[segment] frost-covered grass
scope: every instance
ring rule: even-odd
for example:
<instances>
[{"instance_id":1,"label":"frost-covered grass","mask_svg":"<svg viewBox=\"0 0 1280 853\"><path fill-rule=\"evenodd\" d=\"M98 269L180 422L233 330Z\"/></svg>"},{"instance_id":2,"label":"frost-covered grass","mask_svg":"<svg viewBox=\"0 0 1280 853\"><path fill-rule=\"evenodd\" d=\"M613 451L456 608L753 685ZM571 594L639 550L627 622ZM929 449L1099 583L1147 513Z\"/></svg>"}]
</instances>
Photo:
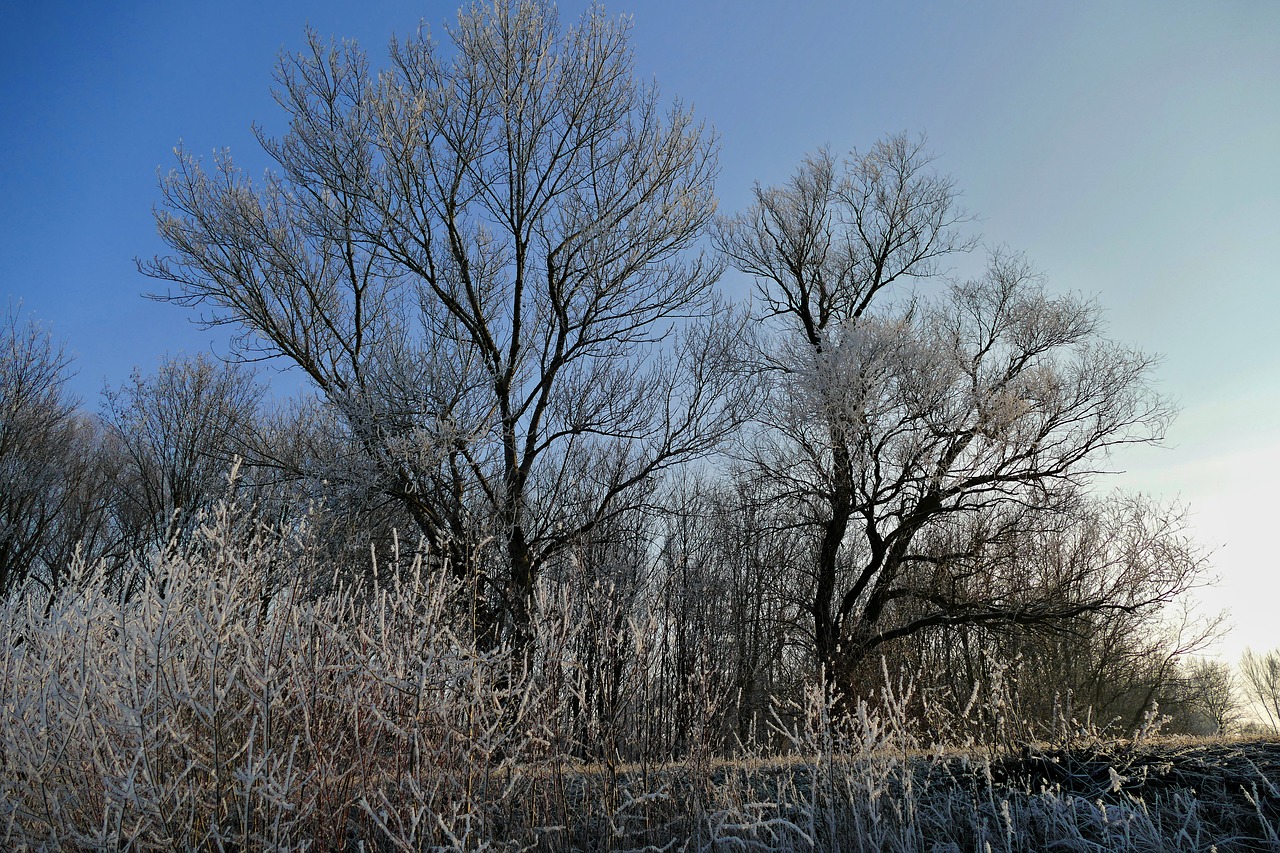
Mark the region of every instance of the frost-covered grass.
<instances>
[{"instance_id":1,"label":"frost-covered grass","mask_svg":"<svg viewBox=\"0 0 1280 853\"><path fill-rule=\"evenodd\" d=\"M676 763L655 755L635 764L582 764L574 714L585 704L573 672L576 620L569 595L542 597L538 661L525 675L503 650L482 651L455 635L452 584L411 561L363 590L339 585L319 596L287 579L321 576L314 555L278 539L247 538L229 511L214 516L183 555L157 559L127 597L109 579L93 574L52 598L34 593L0 605L0 848L20 850L410 850L447 849L972 851L1280 849L1275 753L1241 753L1244 759L1226 763L1212 796L1192 790L1214 774L1177 777L1137 748L1077 740L1058 749L1016 748L1014 738L967 741L959 727L946 743L923 742L907 711L912 689L903 683L837 722L818 691L778 715L767 747L747 745L731 760L697 748Z\"/></svg>"}]
</instances>

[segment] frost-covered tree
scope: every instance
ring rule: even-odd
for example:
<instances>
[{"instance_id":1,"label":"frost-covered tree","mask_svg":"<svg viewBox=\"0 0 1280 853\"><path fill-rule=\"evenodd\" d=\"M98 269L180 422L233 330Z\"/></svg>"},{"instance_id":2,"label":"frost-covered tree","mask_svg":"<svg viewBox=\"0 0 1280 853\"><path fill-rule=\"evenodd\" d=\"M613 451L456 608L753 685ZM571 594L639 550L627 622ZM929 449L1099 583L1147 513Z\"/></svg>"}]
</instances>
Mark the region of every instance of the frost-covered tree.
<instances>
[{"instance_id":1,"label":"frost-covered tree","mask_svg":"<svg viewBox=\"0 0 1280 853\"><path fill-rule=\"evenodd\" d=\"M1225 735L1236 729L1241 721L1243 709L1239 700L1239 681L1230 663L1223 660L1199 658L1186 665L1179 674L1177 696L1183 717L1188 718L1186 728L1205 733L1213 735Z\"/></svg>"},{"instance_id":2,"label":"frost-covered tree","mask_svg":"<svg viewBox=\"0 0 1280 853\"><path fill-rule=\"evenodd\" d=\"M1255 708L1261 708L1266 722L1274 732L1280 733L1280 649L1259 654L1247 648L1241 659L1239 666L1243 691Z\"/></svg>"},{"instance_id":3,"label":"frost-covered tree","mask_svg":"<svg viewBox=\"0 0 1280 853\"><path fill-rule=\"evenodd\" d=\"M121 470L115 512L126 550L170 546L187 534L202 512L227 493L227 478L237 459L248 452L265 390L252 373L235 364L217 364L203 354L192 358L175 357L165 360L153 376L135 371L128 384L103 392L102 419L119 452Z\"/></svg>"},{"instance_id":4,"label":"frost-covered tree","mask_svg":"<svg viewBox=\"0 0 1280 853\"><path fill-rule=\"evenodd\" d=\"M661 470L706 453L736 422L727 363L735 335L715 318L682 330L688 317L718 317L710 291L721 265L688 251L714 213L715 140L680 105L664 106L656 90L635 80L626 23L592 7L576 25L562 30L554 6L541 0L502 0L462 11L444 49L426 34L392 44L390 67L376 74L355 44L327 47L313 37L308 51L281 61L277 98L289 116L290 131L281 138L258 136L277 167L260 184L249 181L223 153L209 170L185 151L163 185L158 227L173 254L141 265L148 274L178 286L169 299L205 310L205 321L236 326L245 354L288 359L303 370L333 415L339 442L353 449L345 478L401 503L431 547L476 584L480 630L494 632L503 622L518 641L527 631L529 599L542 564L603 521L643 502Z\"/></svg>"},{"instance_id":5,"label":"frost-covered tree","mask_svg":"<svg viewBox=\"0 0 1280 853\"><path fill-rule=\"evenodd\" d=\"M109 550L112 535L107 521L114 466L113 456L97 424L78 410L78 403L65 387L71 375L71 359L45 328L34 320L22 318L17 308L11 305L0 318L0 595L8 594L30 580L52 590L64 582L77 552L90 561Z\"/></svg>"},{"instance_id":6,"label":"frost-covered tree","mask_svg":"<svg viewBox=\"0 0 1280 853\"><path fill-rule=\"evenodd\" d=\"M894 641L923 631L960 626L1062 626L1086 613L1157 607L1186 589L1203 565L1197 554L1174 549L1176 538L1098 552L1094 563L1040 565L1024 550L1042 530L1059 529L1111 447L1160 440L1171 409L1147 384L1152 358L1106 340L1096 305L1073 296L1052 296L1024 259L996 251L983 274L922 297L909 290L910 282L936 277L946 256L973 248L956 230L965 219L951 181L934 173L922 143L897 135L841 163L825 152L808 159L786 186L757 190L753 208L720 224L718 243L738 268L756 278L762 311L776 332L760 358L762 371L773 378L772 398L749 450L757 476L774 490L780 525L798 525L810 532L811 552L802 568L809 588L806 603L817 660L833 688L854 694L864 661Z\"/></svg>"}]
</instances>

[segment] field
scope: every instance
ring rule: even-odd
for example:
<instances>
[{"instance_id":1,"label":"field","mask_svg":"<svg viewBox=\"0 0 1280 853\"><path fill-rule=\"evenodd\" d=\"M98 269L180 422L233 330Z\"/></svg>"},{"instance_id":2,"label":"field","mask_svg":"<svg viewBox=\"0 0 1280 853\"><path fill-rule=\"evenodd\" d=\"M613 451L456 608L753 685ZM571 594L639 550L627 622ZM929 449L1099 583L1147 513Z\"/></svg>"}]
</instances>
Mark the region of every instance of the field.
<instances>
[{"instance_id":1,"label":"field","mask_svg":"<svg viewBox=\"0 0 1280 853\"><path fill-rule=\"evenodd\" d=\"M839 717L816 689L777 711L761 736L729 751L695 735L679 761L646 752L612 761L582 759L602 730L598 719L585 726L568 598L541 597L539 659L529 669L514 668L508 651L476 649L451 628L448 582L415 564L384 585L311 594L271 579L315 577L309 555L244 540L224 517L211 521L200 549L156 561L127 595L91 570L56 596L17 596L0 606L0 847L16 850L845 850L1280 850L1280 742L1259 740L1192 741L1160 738L1156 722L1120 741L1066 719L1045 739L1000 714L1008 705L999 693L978 699L978 711L995 722L981 738L960 723L921 726L913 685L901 682Z\"/></svg>"},{"instance_id":2,"label":"field","mask_svg":"<svg viewBox=\"0 0 1280 853\"><path fill-rule=\"evenodd\" d=\"M998 757L974 755L825 755L815 762L797 758L671 765L648 771L561 771L530 790L534 801L564 821L527 835L540 849L857 850L1280 850L1280 741L1157 739L1145 743L1115 742L1056 749L1031 748Z\"/></svg>"}]
</instances>

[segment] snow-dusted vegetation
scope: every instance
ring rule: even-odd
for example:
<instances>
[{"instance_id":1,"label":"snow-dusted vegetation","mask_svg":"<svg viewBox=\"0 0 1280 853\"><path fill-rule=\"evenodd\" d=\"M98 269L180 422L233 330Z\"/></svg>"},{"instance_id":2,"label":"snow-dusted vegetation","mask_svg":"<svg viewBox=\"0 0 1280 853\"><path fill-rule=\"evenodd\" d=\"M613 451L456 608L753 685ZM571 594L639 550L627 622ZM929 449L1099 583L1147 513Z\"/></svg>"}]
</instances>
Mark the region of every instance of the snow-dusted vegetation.
<instances>
[{"instance_id":1,"label":"snow-dusted vegetation","mask_svg":"<svg viewBox=\"0 0 1280 853\"><path fill-rule=\"evenodd\" d=\"M127 597L116 581L93 569L53 597L33 593L10 598L1 609L0 836L6 849L125 850L721 849L854 850L1209 849L1254 849L1280 843L1280 756L1257 745L1221 743L1215 750L1177 742L1111 741L1064 715L1046 727L1017 720L1016 696L1006 681L983 684L958 715L932 703L910 679L893 677L853 710L836 714L820 688L778 704L761 730L730 747L710 729L731 697L692 683L686 687L706 728L691 730L679 757L647 748L644 726L613 727L618 715L643 720L662 676L652 624L628 622L617 636L587 638L593 622L573 596L541 589L536 599L539 631L533 665L516 666L508 646L482 650L456 631L459 584L410 555L383 566L365 585L308 593L295 579L325 573L304 533L270 535L225 506L203 520L186 547L136 568L143 575ZM583 657L584 639L630 647L624 693L612 707L595 701L596 664Z\"/></svg>"},{"instance_id":2,"label":"snow-dusted vegetation","mask_svg":"<svg viewBox=\"0 0 1280 853\"><path fill-rule=\"evenodd\" d=\"M1097 303L1054 288L1018 253L998 248L965 279L950 266L981 246L956 190L919 137L895 134L842 158L822 149L737 215L715 215L716 136L691 112L635 78L627 23L594 7L568 28L542 0L514 0L464 9L444 44L422 35L392 44L390 67L376 72L356 45L311 38L303 53L283 56L276 80L289 131L259 140L275 169L253 181L223 152L209 164L185 151L162 181L157 220L168 254L140 264L172 300L237 333L225 360L176 358L105 393L97 414L64 393L71 360L39 325L11 309L0 332L0 847L55 850L800 849L828 850L1245 849L1279 845L1275 750L1262 744L1157 742L1155 732L1223 736L1242 722L1229 667L1196 658L1220 624L1191 605L1210 568L1179 507L1104 489L1113 449L1162 441L1174 408L1153 386L1157 359L1109 338ZM296 368L306 387L296 399L273 403L254 365L263 359ZM1246 688L1275 712L1275 661L1251 656ZM731 268L756 295L736 305L715 287Z\"/></svg>"}]
</instances>

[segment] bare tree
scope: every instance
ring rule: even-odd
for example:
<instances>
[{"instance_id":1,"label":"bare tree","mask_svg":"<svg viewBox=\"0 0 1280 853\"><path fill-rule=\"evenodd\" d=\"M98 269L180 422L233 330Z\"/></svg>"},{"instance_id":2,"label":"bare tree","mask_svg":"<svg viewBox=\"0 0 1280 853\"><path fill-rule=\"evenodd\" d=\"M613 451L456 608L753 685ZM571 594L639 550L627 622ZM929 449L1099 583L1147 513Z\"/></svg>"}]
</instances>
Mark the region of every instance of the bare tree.
<instances>
[{"instance_id":1,"label":"bare tree","mask_svg":"<svg viewBox=\"0 0 1280 853\"><path fill-rule=\"evenodd\" d=\"M1203 658L1199 658L1190 663L1180 675L1181 694L1180 699L1188 715L1205 720L1208 734L1224 735L1234 731L1241 720L1242 710L1239 700L1239 682L1230 664L1226 661Z\"/></svg>"},{"instance_id":2,"label":"bare tree","mask_svg":"<svg viewBox=\"0 0 1280 853\"><path fill-rule=\"evenodd\" d=\"M174 545L201 513L226 493L227 477L238 455L243 457L250 446L265 388L257 383L253 374L234 364L218 365L202 354L193 359L170 358L150 377L135 371L130 381L117 389L103 392L102 417L120 452L123 464L115 510L127 550Z\"/></svg>"},{"instance_id":3,"label":"bare tree","mask_svg":"<svg viewBox=\"0 0 1280 853\"><path fill-rule=\"evenodd\" d=\"M313 36L307 53L281 60L277 98L290 118L290 131L280 139L258 138L279 169L255 186L222 154L210 172L186 152L164 182L159 231L174 254L141 265L147 274L177 284L171 300L206 309L205 321L237 326L244 355L286 358L306 372L357 452L350 476L403 504L430 545L489 594L517 638L525 635L535 577L549 557L644 496L661 470L705 454L736 422L727 363L735 332L716 321L680 332L686 318L716 314L710 292L720 265L687 251L713 215L714 144L711 134L678 105L664 109L655 89L635 82L626 20L610 20L596 7L563 32L553 6L540 0L505 0L463 11L449 33L451 56L425 35L392 44L390 69L374 76L357 46L326 47ZM481 564L476 545L484 541L497 545Z\"/></svg>"},{"instance_id":4,"label":"bare tree","mask_svg":"<svg viewBox=\"0 0 1280 853\"><path fill-rule=\"evenodd\" d=\"M18 308L11 306L0 320L0 484L0 594L7 594L31 578L55 587L65 567L48 560L66 509L75 502L85 478L79 476L95 463L81 455L83 437L93 428L79 417L75 401L64 388L70 373L70 358L43 327L31 320L22 320ZM66 549L52 549L60 555Z\"/></svg>"},{"instance_id":5,"label":"bare tree","mask_svg":"<svg viewBox=\"0 0 1280 853\"><path fill-rule=\"evenodd\" d=\"M1052 297L1024 260L1007 252L994 252L985 274L972 281L951 283L940 296L925 300L900 290L905 282L935 275L946 255L972 247L954 229L963 220L951 181L934 174L922 144L898 135L840 164L825 152L807 160L785 187L756 190L756 206L719 226L718 242L738 268L756 277L762 305L778 334L761 361L773 379L774 395L750 453L781 507L812 533L807 608L817 659L832 687L846 696L856 692L859 668L870 654L919 631L969 625L1062 625L1087 613L1155 607L1174 598L1198 575L1199 561L1159 562L1169 543L1156 538L1136 563L1120 552L1094 565L1037 567L1008 544L1061 522L1112 446L1160 440L1171 408L1146 385L1152 358L1105 340L1097 307L1075 296ZM1137 599L1126 592L1137 572L1149 573Z\"/></svg>"},{"instance_id":6,"label":"bare tree","mask_svg":"<svg viewBox=\"0 0 1280 853\"><path fill-rule=\"evenodd\" d=\"M39 559L42 569L33 579L53 589L60 587L75 573L77 564L88 566L104 560L110 570L121 566L120 534L113 520L121 466L118 446L96 417L77 410L62 436L62 451L54 449L49 460L57 464L56 508L41 542Z\"/></svg>"},{"instance_id":7,"label":"bare tree","mask_svg":"<svg viewBox=\"0 0 1280 853\"><path fill-rule=\"evenodd\" d=\"M728 749L766 735L770 724L786 713L786 702L802 694L804 656L794 649L795 599L787 585L794 573L779 570L796 562L795 536L763 524L752 482L748 478L692 477L685 477L665 500L658 532L659 558L654 573L650 610L658 621L661 668L655 681L656 707L646 725L666 725L671 752L683 751L693 736L697 715L705 712L708 694L718 697L716 729L701 736L713 735L719 748Z\"/></svg>"},{"instance_id":8,"label":"bare tree","mask_svg":"<svg viewBox=\"0 0 1280 853\"><path fill-rule=\"evenodd\" d=\"M1266 721L1274 732L1280 733L1280 649L1265 653L1256 653L1248 648L1242 657L1239 668L1245 696L1256 706L1262 709Z\"/></svg>"}]
</instances>

